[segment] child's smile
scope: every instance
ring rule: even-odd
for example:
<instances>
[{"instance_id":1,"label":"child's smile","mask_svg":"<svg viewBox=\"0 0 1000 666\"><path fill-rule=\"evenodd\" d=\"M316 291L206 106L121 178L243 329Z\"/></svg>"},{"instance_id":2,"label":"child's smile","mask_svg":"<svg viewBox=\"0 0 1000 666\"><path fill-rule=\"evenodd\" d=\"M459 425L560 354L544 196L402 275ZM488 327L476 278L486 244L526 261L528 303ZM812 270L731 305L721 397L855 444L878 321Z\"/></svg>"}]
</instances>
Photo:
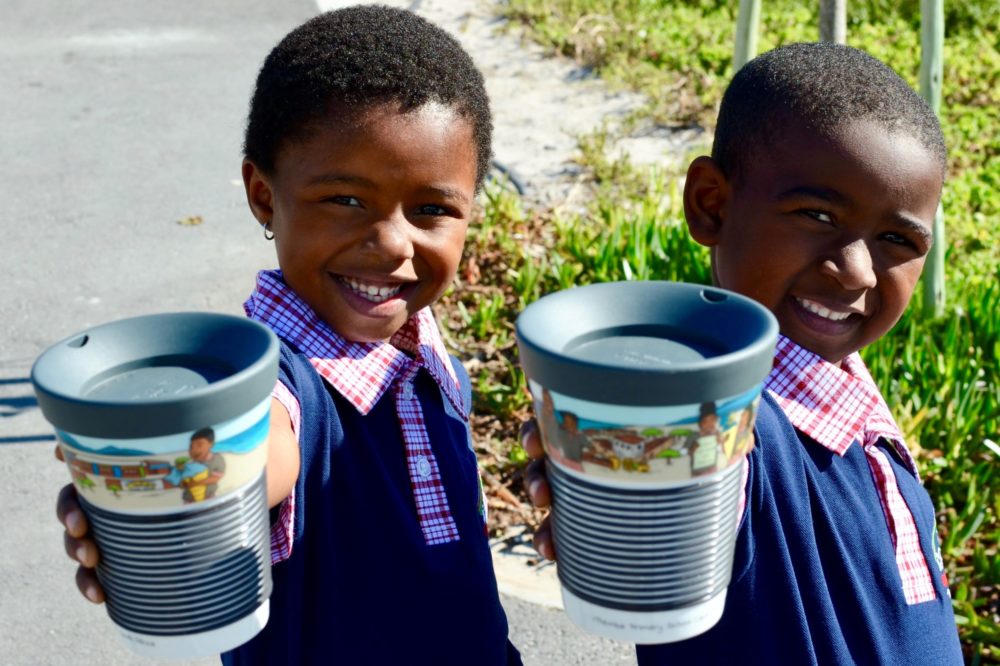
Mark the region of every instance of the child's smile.
<instances>
[{"instance_id":1,"label":"child's smile","mask_svg":"<svg viewBox=\"0 0 1000 666\"><path fill-rule=\"evenodd\" d=\"M348 287L351 293L366 301L376 304L383 303L398 295L403 287L402 283L390 285L367 282L363 282L351 277L340 277L341 281Z\"/></svg>"},{"instance_id":2,"label":"child's smile","mask_svg":"<svg viewBox=\"0 0 1000 666\"><path fill-rule=\"evenodd\" d=\"M299 141L289 142L276 158L275 174L263 174L248 162L245 171L251 204L259 220L270 221L285 281L339 334L352 341L388 340L411 315L434 302L449 285L457 269L474 200L476 181L476 151L469 122L450 108L431 103L405 113L381 104L350 115L332 112L329 122L310 129Z\"/></svg>"},{"instance_id":3,"label":"child's smile","mask_svg":"<svg viewBox=\"0 0 1000 666\"><path fill-rule=\"evenodd\" d=\"M713 170L711 161L692 165L692 193L707 203L698 215L689 210L689 223L695 239L713 248L713 268L718 285L751 296L773 311L785 336L834 363L887 333L907 306L932 241L931 232L942 180L941 168L935 158L904 130L888 134L873 124L858 120L840 129L833 138L821 138L803 128L786 127L780 140L764 148L739 179L717 187L705 175Z\"/></svg>"}]
</instances>

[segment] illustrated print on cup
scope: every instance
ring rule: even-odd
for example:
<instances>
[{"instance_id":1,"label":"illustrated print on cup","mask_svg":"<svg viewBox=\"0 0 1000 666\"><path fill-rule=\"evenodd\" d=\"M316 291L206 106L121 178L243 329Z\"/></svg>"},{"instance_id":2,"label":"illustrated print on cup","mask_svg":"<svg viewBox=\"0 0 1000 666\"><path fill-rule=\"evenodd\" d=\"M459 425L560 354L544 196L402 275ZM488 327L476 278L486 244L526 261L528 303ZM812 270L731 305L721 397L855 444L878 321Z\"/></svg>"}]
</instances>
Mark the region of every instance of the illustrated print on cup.
<instances>
[{"instance_id":1,"label":"illustrated print on cup","mask_svg":"<svg viewBox=\"0 0 1000 666\"><path fill-rule=\"evenodd\" d=\"M198 502L213 498L218 488L218 483L225 474L226 464L224 456L220 453L211 451L215 441L215 433L213 428L204 428L195 432L191 437L189 449L189 457L177 459L173 473L166 478L172 482L175 472L179 477L178 482L184 489L183 498L185 503Z\"/></svg>"},{"instance_id":2,"label":"illustrated print on cup","mask_svg":"<svg viewBox=\"0 0 1000 666\"><path fill-rule=\"evenodd\" d=\"M192 433L143 439L118 440L83 436L57 430L56 434L78 491L85 500L108 509L154 510L205 502L244 486L259 475L266 459L265 444L269 425L269 398L238 419L210 427L201 428Z\"/></svg>"},{"instance_id":3,"label":"illustrated print on cup","mask_svg":"<svg viewBox=\"0 0 1000 666\"><path fill-rule=\"evenodd\" d=\"M557 405L570 405L575 410L585 409L577 399L550 391L533 382L529 382L537 413L541 415L542 435L549 443L548 453L565 467L594 477L668 483L687 480L719 471L743 459L753 447L752 426L761 390L757 386L743 394L716 401L672 407L660 417L651 413L645 424L626 424L582 418L574 411L559 409ZM585 408L591 416L600 412L600 406L591 404ZM612 412L607 418L616 418Z\"/></svg>"},{"instance_id":4,"label":"illustrated print on cup","mask_svg":"<svg viewBox=\"0 0 1000 666\"><path fill-rule=\"evenodd\" d=\"M53 428L101 556L95 572L106 594L106 610L126 644L140 655L162 658L194 658L222 653L253 638L268 621L271 586L269 529L265 469L272 389L277 377L279 343L270 329L248 319L212 313L175 313L131 318L94 327L53 345L37 359L32 369L32 381L42 412ZM193 587L200 591L196 598L178 591Z\"/></svg>"},{"instance_id":5,"label":"illustrated print on cup","mask_svg":"<svg viewBox=\"0 0 1000 666\"><path fill-rule=\"evenodd\" d=\"M778 327L769 310L746 297L710 287L670 282L619 282L588 285L550 294L529 305L516 322L518 349L541 430L552 497L552 526L558 553L557 569L567 616L585 631L642 645L686 640L711 628L721 617L732 572L744 458L753 446L752 427L764 380L771 368Z\"/></svg>"}]
</instances>

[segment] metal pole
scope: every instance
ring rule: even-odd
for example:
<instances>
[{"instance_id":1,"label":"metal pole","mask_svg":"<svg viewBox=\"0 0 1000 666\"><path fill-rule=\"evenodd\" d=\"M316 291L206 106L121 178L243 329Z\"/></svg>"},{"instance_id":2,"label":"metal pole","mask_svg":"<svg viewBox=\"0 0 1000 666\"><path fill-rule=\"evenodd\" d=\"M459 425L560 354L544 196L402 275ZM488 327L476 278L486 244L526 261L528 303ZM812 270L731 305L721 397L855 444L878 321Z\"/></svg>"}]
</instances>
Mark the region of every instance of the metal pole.
<instances>
[{"instance_id":1,"label":"metal pole","mask_svg":"<svg viewBox=\"0 0 1000 666\"><path fill-rule=\"evenodd\" d=\"M921 61L919 81L921 94L935 112L939 116L943 70L944 21L943 0L921 0ZM946 244L943 211L940 202L935 217L933 232L934 243L927 259L924 275L924 288L923 309L925 316L937 316L943 312L945 301L945 254Z\"/></svg>"},{"instance_id":2,"label":"metal pole","mask_svg":"<svg viewBox=\"0 0 1000 666\"><path fill-rule=\"evenodd\" d=\"M737 20L735 44L734 65L734 72L739 70L742 66L756 55L758 30L760 14L760 0L740 0Z\"/></svg>"},{"instance_id":3,"label":"metal pole","mask_svg":"<svg viewBox=\"0 0 1000 666\"><path fill-rule=\"evenodd\" d=\"M820 40L842 44L846 43L846 30L847 0L820 0Z\"/></svg>"}]
</instances>

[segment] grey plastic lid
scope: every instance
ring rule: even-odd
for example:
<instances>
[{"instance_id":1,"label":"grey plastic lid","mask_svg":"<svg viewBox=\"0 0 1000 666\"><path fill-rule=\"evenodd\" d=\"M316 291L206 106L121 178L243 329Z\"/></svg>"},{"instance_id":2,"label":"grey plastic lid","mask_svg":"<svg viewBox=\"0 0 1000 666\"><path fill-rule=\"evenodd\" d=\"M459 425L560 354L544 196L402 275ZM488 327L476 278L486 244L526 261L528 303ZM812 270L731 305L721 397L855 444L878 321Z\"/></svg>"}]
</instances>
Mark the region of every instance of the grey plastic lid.
<instances>
[{"instance_id":1,"label":"grey plastic lid","mask_svg":"<svg viewBox=\"0 0 1000 666\"><path fill-rule=\"evenodd\" d=\"M31 378L43 415L55 428L79 435L117 439L154 437L190 431L217 424L244 414L269 396L276 382L279 351L278 339L266 326L242 317L213 313L189 312L141 316L96 326L60 341L41 354L32 368Z\"/></svg>"},{"instance_id":2,"label":"grey plastic lid","mask_svg":"<svg viewBox=\"0 0 1000 666\"><path fill-rule=\"evenodd\" d=\"M770 372L779 327L772 313L752 299L718 288L676 282L648 281L603 283L569 289L544 296L527 307L517 319L516 328L521 364L527 376L549 390L577 398L607 404L646 406L693 404L735 396L760 384Z\"/></svg>"}]
</instances>

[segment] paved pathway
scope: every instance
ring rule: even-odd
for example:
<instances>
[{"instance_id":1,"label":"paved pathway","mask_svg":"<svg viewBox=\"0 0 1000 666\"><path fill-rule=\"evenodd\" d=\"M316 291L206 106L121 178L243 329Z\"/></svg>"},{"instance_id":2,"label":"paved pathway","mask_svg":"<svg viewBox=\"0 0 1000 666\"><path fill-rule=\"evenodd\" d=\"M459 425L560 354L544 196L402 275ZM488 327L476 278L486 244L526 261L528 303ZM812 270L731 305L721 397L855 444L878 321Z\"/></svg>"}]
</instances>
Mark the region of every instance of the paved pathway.
<instances>
[{"instance_id":1,"label":"paved pathway","mask_svg":"<svg viewBox=\"0 0 1000 666\"><path fill-rule=\"evenodd\" d=\"M27 378L34 358L52 343L86 326L139 314L180 310L211 310L238 314L256 269L273 265L272 247L264 242L247 212L239 174L241 136L248 96L260 61L280 36L318 10L312 1L221 0L211 3L94 3L81 0L8 1L0 27L0 86L6 93L0 112L0 178L6 195L0 254L6 288L0 293L0 476L6 516L0 571L0 663L9 664L146 664L121 648L103 609L91 606L74 591L72 564L63 556L60 529L53 516L54 497L66 479L65 469L53 460L51 431L40 415ZM567 195L574 183L574 136L635 103L634 97L610 94L567 62L548 59L511 36L498 36L489 6L452 0L425 0L407 5L459 35L486 74L496 113L496 156L520 176L534 201L551 202ZM561 614L553 568L524 565L531 552L523 548L496 557L513 636L529 664L599 665L634 662L631 647L583 635ZM188 227L177 221L199 215L203 224Z\"/></svg>"}]
</instances>

